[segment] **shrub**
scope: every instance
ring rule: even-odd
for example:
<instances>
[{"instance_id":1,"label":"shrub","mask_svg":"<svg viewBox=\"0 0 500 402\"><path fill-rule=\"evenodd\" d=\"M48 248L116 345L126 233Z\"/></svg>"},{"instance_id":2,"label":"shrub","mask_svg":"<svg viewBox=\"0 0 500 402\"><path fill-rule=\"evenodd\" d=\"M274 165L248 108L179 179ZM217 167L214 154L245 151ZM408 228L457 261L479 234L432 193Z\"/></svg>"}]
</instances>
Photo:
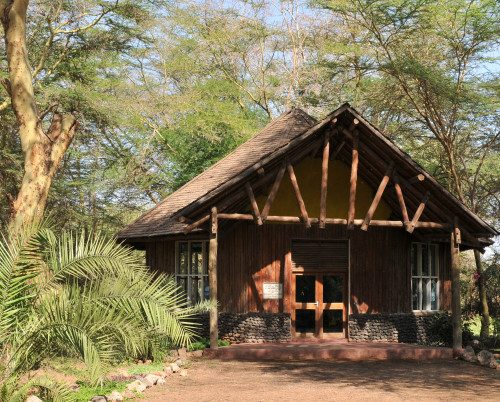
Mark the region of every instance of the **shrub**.
<instances>
[{"instance_id":1,"label":"shrub","mask_svg":"<svg viewBox=\"0 0 500 402\"><path fill-rule=\"evenodd\" d=\"M441 313L434 316L434 322L431 328L430 327L430 332L433 337L439 344L451 347L453 344L453 327L451 315L445 313ZM471 330L468 322L462 321L462 345L468 345L473 339L473 334Z\"/></svg>"}]
</instances>

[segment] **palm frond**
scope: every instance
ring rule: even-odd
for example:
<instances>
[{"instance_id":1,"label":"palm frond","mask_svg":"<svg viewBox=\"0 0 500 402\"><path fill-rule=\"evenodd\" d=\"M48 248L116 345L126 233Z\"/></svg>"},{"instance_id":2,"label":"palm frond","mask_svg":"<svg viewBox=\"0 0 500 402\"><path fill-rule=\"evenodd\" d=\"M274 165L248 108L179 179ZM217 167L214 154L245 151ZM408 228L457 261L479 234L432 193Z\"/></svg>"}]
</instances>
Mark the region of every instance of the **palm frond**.
<instances>
[{"instance_id":1,"label":"palm frond","mask_svg":"<svg viewBox=\"0 0 500 402\"><path fill-rule=\"evenodd\" d=\"M10 396L9 401L14 402L24 402L28 393L36 390L43 396L45 400L50 400L54 402L70 402L76 400L73 391L69 389L66 385L57 381L50 377L40 376L30 380L18 390L14 392Z\"/></svg>"}]
</instances>

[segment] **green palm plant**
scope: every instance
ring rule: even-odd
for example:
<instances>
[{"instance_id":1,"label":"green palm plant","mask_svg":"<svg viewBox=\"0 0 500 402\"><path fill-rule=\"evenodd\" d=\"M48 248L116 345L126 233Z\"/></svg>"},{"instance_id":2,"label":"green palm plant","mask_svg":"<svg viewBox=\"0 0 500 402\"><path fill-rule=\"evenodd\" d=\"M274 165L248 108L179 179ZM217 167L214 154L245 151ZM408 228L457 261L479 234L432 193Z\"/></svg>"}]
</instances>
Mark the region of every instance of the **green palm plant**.
<instances>
[{"instance_id":1,"label":"green palm plant","mask_svg":"<svg viewBox=\"0 0 500 402\"><path fill-rule=\"evenodd\" d=\"M209 305L188 306L171 277L157 277L142 263L142 258L129 248L117 245L114 239L107 239L98 234L80 234L64 233L57 237L43 223L24 227L18 234L5 236L0 243L0 363L2 367L0 374L0 401L2 393L11 399L27 390L26 385L14 392L7 392L16 388L16 378L30 370L56 350L65 350L77 355L86 363L90 380L96 385L103 379L107 365L124 355L133 356L143 355L152 343L167 339L173 344L180 345L189 343L195 333L194 315ZM47 383L36 386L47 390L55 398L67 398L68 394L61 391L59 386L53 386L53 393Z\"/></svg>"}]
</instances>

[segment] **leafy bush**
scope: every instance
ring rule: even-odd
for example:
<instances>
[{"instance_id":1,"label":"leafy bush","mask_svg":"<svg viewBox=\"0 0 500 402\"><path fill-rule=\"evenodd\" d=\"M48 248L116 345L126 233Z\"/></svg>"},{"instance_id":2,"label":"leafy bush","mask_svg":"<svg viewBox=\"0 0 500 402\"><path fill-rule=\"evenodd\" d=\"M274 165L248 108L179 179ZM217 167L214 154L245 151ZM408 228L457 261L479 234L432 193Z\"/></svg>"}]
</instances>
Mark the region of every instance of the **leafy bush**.
<instances>
[{"instance_id":1,"label":"leafy bush","mask_svg":"<svg viewBox=\"0 0 500 402\"><path fill-rule=\"evenodd\" d=\"M434 321L433 325L430 329L430 333L436 341L440 344L451 347L453 344L453 326L452 319L450 314L441 313L434 316ZM468 322L462 321L462 343L464 346L469 344L473 339L473 334L471 330Z\"/></svg>"},{"instance_id":2,"label":"leafy bush","mask_svg":"<svg viewBox=\"0 0 500 402\"><path fill-rule=\"evenodd\" d=\"M190 344L187 351L191 351L202 350L210 347L210 340L209 340L205 338L200 338L199 340ZM224 341L219 339L218 342L218 346L229 346L231 342L227 341Z\"/></svg>"},{"instance_id":3,"label":"leafy bush","mask_svg":"<svg viewBox=\"0 0 500 402\"><path fill-rule=\"evenodd\" d=\"M161 345L161 340L167 340L174 345L189 345L197 327L191 322L202 308L212 307L208 304L189 307L172 278L157 277L145 266L141 257L132 250L118 245L114 239L107 239L98 234L80 234L64 233L57 237L41 224L34 224L15 234L9 234L0 241L0 348L0 361L8 363L0 373L1 394L3 399L10 400L28 391L24 386L20 389L16 380L58 350L77 357L85 362L90 383L95 386L101 383L107 366L126 356L131 357L149 355L153 345ZM62 394L57 385L51 392L49 382L34 385L39 389L47 389L47 393Z\"/></svg>"}]
</instances>

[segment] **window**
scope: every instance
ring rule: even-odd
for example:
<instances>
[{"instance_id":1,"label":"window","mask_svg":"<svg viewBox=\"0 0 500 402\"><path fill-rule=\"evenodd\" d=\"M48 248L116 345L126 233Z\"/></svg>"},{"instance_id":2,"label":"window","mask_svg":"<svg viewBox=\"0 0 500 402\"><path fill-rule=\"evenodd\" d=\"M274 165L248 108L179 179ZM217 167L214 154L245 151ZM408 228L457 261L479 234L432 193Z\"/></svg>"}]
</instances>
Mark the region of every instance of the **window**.
<instances>
[{"instance_id":1,"label":"window","mask_svg":"<svg viewBox=\"0 0 500 402\"><path fill-rule=\"evenodd\" d=\"M187 241L185 242L176 242L176 283L184 290L188 303L193 304L209 299L208 261L208 242L204 241Z\"/></svg>"},{"instance_id":2,"label":"window","mask_svg":"<svg viewBox=\"0 0 500 402\"><path fill-rule=\"evenodd\" d=\"M412 287L412 309L415 311L431 311L439 309L439 298L438 261L438 245L421 243L413 243L411 250Z\"/></svg>"}]
</instances>

